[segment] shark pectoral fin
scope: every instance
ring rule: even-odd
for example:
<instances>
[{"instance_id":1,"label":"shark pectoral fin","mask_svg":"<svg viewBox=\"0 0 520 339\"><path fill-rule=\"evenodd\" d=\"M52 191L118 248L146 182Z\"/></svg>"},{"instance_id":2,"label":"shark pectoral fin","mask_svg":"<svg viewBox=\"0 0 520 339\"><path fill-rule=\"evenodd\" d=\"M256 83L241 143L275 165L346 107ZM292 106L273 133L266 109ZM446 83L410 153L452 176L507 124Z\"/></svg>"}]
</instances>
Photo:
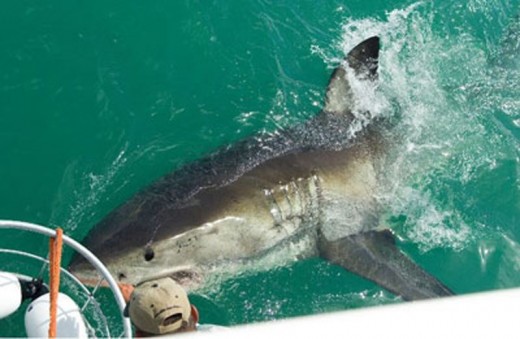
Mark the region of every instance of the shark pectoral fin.
<instances>
[{"instance_id":1,"label":"shark pectoral fin","mask_svg":"<svg viewBox=\"0 0 520 339\"><path fill-rule=\"evenodd\" d=\"M388 230L382 231L371 231L348 236L334 241L320 240L320 253L323 258L348 270L374 282L406 300L416 300L436 297L454 295L451 290L416 264L396 247L395 240L392 233Z\"/></svg>"}]
</instances>

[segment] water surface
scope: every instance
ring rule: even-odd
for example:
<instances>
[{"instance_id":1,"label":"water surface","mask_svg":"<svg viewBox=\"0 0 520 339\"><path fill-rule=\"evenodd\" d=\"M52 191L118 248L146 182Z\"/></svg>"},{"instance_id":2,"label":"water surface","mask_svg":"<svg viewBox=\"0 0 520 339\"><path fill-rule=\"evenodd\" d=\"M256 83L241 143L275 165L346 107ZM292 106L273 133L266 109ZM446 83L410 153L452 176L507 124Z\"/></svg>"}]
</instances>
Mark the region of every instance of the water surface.
<instances>
[{"instance_id":1,"label":"water surface","mask_svg":"<svg viewBox=\"0 0 520 339\"><path fill-rule=\"evenodd\" d=\"M518 1L485 0L420 2L410 1L256 1L155 1L151 3L132 1L48 1L6 1L0 16L2 51L0 58L0 217L63 227L68 234L79 240L108 212L160 176L223 145L262 131L273 131L309 118L319 111L329 74L345 53L362 40L373 35L381 36L380 83L377 97L357 103L395 122L395 143L387 160L383 195L379 197L385 208L385 220L392 226L403 249L421 265L459 294L520 286L520 186L519 182L520 108L520 10ZM317 258L262 272L246 274L222 282L191 296L202 313L202 321L230 325L398 302L394 296L373 284ZM6 232L0 244L46 251L47 242ZM0 322L7 335L23 335L23 323L17 319ZM2 269L14 269L10 259L0 258Z\"/></svg>"}]
</instances>

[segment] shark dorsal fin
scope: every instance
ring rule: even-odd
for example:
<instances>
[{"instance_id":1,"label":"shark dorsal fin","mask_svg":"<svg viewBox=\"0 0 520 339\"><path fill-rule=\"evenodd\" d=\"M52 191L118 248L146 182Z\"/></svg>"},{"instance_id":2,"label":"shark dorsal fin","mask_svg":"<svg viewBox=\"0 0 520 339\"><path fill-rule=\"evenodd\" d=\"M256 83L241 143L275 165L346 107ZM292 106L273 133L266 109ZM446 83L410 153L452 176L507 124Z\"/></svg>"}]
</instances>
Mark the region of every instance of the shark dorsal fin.
<instances>
[{"instance_id":1,"label":"shark dorsal fin","mask_svg":"<svg viewBox=\"0 0 520 339\"><path fill-rule=\"evenodd\" d=\"M346 58L348 64L355 72L357 76L366 77L374 81L377 77L378 64L379 50L379 37L375 36L365 40L359 44L354 48L350 51Z\"/></svg>"},{"instance_id":2,"label":"shark dorsal fin","mask_svg":"<svg viewBox=\"0 0 520 339\"><path fill-rule=\"evenodd\" d=\"M379 49L379 37L375 36L365 40L352 49L345 58L345 60L349 67L353 69L356 76L374 81L377 77ZM330 114L349 114L352 103L352 95L350 85L346 76L346 72L343 65L339 65L332 73L327 89L324 111Z\"/></svg>"}]
</instances>

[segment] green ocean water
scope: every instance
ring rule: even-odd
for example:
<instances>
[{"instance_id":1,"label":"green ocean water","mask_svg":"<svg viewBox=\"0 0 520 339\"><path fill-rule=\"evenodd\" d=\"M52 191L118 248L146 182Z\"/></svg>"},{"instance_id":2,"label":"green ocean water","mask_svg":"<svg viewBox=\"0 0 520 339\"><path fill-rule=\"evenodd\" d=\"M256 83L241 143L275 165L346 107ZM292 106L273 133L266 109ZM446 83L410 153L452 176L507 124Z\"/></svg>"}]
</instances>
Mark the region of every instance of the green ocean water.
<instances>
[{"instance_id":1,"label":"green ocean water","mask_svg":"<svg viewBox=\"0 0 520 339\"><path fill-rule=\"evenodd\" d=\"M517 0L425 1L178 1L4 1L0 17L0 217L62 227L68 235L80 240L104 215L159 177L222 146L261 131L273 131L307 119L320 111L329 74L345 53L362 40L375 34L381 36L380 82L376 97L363 100L357 104L395 122L394 144L388 157L380 201L385 209L385 220L393 229L405 253L459 294L520 286L520 4ZM261 272L244 274L190 295L201 311L202 322L232 325L398 302L394 296L373 284L316 258ZM43 239L1 231L0 245L46 252L47 244ZM0 320L1 335L23 335L23 320ZM14 269L19 264L0 256L0 269Z\"/></svg>"}]
</instances>

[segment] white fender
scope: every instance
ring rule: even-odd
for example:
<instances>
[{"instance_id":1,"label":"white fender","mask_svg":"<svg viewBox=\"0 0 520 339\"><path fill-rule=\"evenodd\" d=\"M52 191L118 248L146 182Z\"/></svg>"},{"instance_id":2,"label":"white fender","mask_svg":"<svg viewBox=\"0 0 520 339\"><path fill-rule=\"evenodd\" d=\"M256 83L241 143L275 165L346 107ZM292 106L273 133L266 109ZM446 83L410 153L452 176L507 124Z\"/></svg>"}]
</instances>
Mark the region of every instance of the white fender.
<instances>
[{"instance_id":1,"label":"white fender","mask_svg":"<svg viewBox=\"0 0 520 339\"><path fill-rule=\"evenodd\" d=\"M88 338L88 334L86 326L79 307L70 297L62 293L58 293L57 320L57 337L82 338ZM34 300L27 308L25 315L25 324L26 332L28 337L48 337L50 318L49 310L50 308L50 294L47 293Z\"/></svg>"},{"instance_id":2,"label":"white fender","mask_svg":"<svg viewBox=\"0 0 520 339\"><path fill-rule=\"evenodd\" d=\"M18 279L14 274L5 272L0 272L0 301L1 299L0 308L0 319L4 318L15 312L18 309L22 302L22 294L21 285Z\"/></svg>"}]
</instances>

